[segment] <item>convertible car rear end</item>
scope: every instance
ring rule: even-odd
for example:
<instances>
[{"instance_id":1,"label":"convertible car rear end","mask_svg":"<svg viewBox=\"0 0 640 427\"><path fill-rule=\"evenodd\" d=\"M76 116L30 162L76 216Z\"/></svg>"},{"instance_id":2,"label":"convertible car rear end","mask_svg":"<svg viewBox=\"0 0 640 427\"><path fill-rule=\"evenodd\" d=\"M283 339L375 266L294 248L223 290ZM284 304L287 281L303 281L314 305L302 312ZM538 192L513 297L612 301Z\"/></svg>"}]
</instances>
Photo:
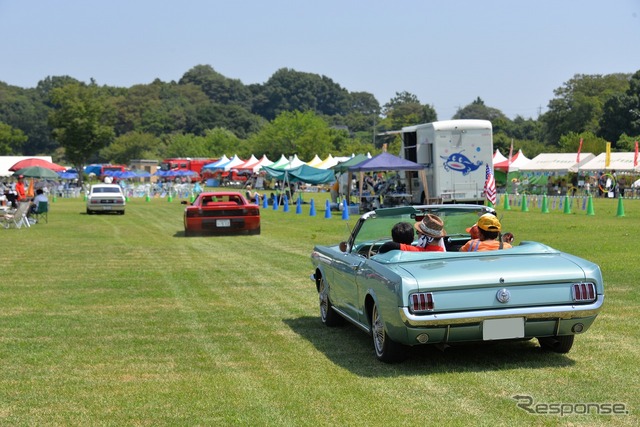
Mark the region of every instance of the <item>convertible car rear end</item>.
<instances>
[{"instance_id":1,"label":"convertible car rear end","mask_svg":"<svg viewBox=\"0 0 640 427\"><path fill-rule=\"evenodd\" d=\"M564 353L571 349L575 335L585 332L594 321L604 302L603 278L598 266L586 260L559 251L540 243L524 241L510 249L485 252L457 252L470 237L465 230L482 214L491 209L473 205L438 205L384 209L366 214L360 219L348 241L336 246L316 246L311 257L314 268L313 279L319 294L321 318L326 325L333 326L346 319L372 335L377 357L386 363L402 359L405 346L426 344L537 338L542 346L551 350ZM397 221L416 222L427 213L436 214L445 222L447 252L412 252L395 250L377 255L377 248L390 238L379 233L387 233Z\"/></svg>"}]
</instances>

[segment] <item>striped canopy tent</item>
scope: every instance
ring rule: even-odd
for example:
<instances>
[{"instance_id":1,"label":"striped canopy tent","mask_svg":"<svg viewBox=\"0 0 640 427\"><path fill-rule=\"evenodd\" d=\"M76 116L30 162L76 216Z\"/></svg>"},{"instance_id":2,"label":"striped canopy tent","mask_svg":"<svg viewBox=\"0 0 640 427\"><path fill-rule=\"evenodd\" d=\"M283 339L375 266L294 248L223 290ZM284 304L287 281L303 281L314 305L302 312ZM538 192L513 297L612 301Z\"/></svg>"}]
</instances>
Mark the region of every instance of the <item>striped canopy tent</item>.
<instances>
[{"instance_id":1,"label":"striped canopy tent","mask_svg":"<svg viewBox=\"0 0 640 427\"><path fill-rule=\"evenodd\" d=\"M316 154L312 160L306 163L308 166L317 167L318 167L319 164L322 163L322 159Z\"/></svg>"},{"instance_id":2,"label":"striped canopy tent","mask_svg":"<svg viewBox=\"0 0 640 427\"><path fill-rule=\"evenodd\" d=\"M254 173L259 171L263 169L263 167L274 165L272 164L275 163L268 159L266 155L263 155L257 163L253 165L253 171Z\"/></svg>"},{"instance_id":3,"label":"striped canopy tent","mask_svg":"<svg viewBox=\"0 0 640 427\"><path fill-rule=\"evenodd\" d=\"M225 155L223 153L223 155L218 161L204 165L202 169L202 170L206 170L213 171L220 169L223 169L225 164L226 165L229 161L230 159Z\"/></svg>"},{"instance_id":4,"label":"striped canopy tent","mask_svg":"<svg viewBox=\"0 0 640 427\"><path fill-rule=\"evenodd\" d=\"M496 149L494 154L493 157L493 163L494 165L497 163L504 162L502 161L508 160L500 151L499 149Z\"/></svg>"},{"instance_id":5,"label":"striped canopy tent","mask_svg":"<svg viewBox=\"0 0 640 427\"><path fill-rule=\"evenodd\" d=\"M271 165L269 167L273 168L274 169L282 169L289 163L289 159L288 159L282 154L280 158L281 159L279 159Z\"/></svg>"},{"instance_id":6,"label":"striped canopy tent","mask_svg":"<svg viewBox=\"0 0 640 427\"><path fill-rule=\"evenodd\" d=\"M508 158L501 162L497 163L494 162L494 170L500 170L504 172L510 172L519 171L520 167L526 165L530 160L523 154L521 149L512 157L510 163Z\"/></svg>"},{"instance_id":7,"label":"striped canopy tent","mask_svg":"<svg viewBox=\"0 0 640 427\"><path fill-rule=\"evenodd\" d=\"M236 166L232 167L232 169L237 170L253 170L253 166L257 163L258 163L258 159L252 154L250 158L241 164L240 164Z\"/></svg>"},{"instance_id":8,"label":"striped canopy tent","mask_svg":"<svg viewBox=\"0 0 640 427\"><path fill-rule=\"evenodd\" d=\"M229 162L224 165L223 168L226 172L230 170L236 166L237 166L242 164L246 162L240 158L236 155L234 155L229 161Z\"/></svg>"}]
</instances>

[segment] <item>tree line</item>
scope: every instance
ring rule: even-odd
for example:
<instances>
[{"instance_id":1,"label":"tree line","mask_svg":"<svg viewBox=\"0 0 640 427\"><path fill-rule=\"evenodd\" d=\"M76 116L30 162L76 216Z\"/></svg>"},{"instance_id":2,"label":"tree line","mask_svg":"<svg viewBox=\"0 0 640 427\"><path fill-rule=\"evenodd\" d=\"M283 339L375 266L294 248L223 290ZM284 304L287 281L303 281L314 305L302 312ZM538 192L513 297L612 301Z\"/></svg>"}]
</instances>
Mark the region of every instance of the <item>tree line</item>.
<instances>
[{"instance_id":1,"label":"tree line","mask_svg":"<svg viewBox=\"0 0 640 427\"><path fill-rule=\"evenodd\" d=\"M207 157L265 155L272 159L297 154L302 159L358 153L379 153L385 144L390 152L398 154L400 143L397 135L389 132L407 126L439 120L433 105L422 103L415 95L405 91L399 92L383 105L369 92L350 92L328 77L285 68L278 70L263 84L246 84L217 72L209 65L197 65L186 72L178 82L155 81L126 88L82 82L69 76L46 77L33 88L21 88L0 82L0 155L52 155L55 161L79 167L92 162L128 163L132 159L160 159L170 157ZM606 142L611 142L614 150L630 151L640 132L640 70L632 74L587 75L577 74L555 90L547 111L536 118L508 118L498 108L487 106L479 96L457 111L452 119L487 119L494 124L494 147L506 154L512 144L531 158L542 152L576 152L581 138L583 151L597 154L604 151Z\"/></svg>"}]
</instances>

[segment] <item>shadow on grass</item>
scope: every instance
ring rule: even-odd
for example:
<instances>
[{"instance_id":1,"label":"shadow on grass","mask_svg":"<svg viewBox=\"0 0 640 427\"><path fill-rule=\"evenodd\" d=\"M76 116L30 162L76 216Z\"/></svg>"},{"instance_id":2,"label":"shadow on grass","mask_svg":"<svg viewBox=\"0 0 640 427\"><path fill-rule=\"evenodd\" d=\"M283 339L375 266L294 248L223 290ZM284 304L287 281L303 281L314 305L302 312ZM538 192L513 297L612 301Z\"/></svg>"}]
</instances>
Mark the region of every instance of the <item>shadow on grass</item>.
<instances>
[{"instance_id":1,"label":"shadow on grass","mask_svg":"<svg viewBox=\"0 0 640 427\"><path fill-rule=\"evenodd\" d=\"M330 328L323 325L318 317L302 317L283 320L293 331L310 342L329 359L338 365L360 376L388 376L452 372L476 372L505 370L526 368L531 369L574 366L575 362L566 355L558 354L542 350L535 339L528 341L479 342L452 345L443 351L433 345L407 347L407 357L405 361L398 364L389 365L378 361L375 355L371 337L352 325Z\"/></svg>"}]
</instances>

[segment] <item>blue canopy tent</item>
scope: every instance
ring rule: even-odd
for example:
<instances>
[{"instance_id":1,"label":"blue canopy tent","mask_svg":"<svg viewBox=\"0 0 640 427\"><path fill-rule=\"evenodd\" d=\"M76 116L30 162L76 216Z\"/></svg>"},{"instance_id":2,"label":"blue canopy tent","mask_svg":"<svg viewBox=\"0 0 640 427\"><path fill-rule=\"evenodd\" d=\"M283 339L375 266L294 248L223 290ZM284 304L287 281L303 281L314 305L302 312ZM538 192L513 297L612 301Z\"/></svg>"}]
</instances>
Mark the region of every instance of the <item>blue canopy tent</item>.
<instances>
[{"instance_id":1,"label":"blue canopy tent","mask_svg":"<svg viewBox=\"0 0 640 427\"><path fill-rule=\"evenodd\" d=\"M387 171L418 171L425 193L425 200L429 200L428 188L426 178L425 165L413 162L391 154L386 151L367 160L348 167L348 172L359 172L359 193L362 197L363 192L364 172Z\"/></svg>"}]
</instances>

